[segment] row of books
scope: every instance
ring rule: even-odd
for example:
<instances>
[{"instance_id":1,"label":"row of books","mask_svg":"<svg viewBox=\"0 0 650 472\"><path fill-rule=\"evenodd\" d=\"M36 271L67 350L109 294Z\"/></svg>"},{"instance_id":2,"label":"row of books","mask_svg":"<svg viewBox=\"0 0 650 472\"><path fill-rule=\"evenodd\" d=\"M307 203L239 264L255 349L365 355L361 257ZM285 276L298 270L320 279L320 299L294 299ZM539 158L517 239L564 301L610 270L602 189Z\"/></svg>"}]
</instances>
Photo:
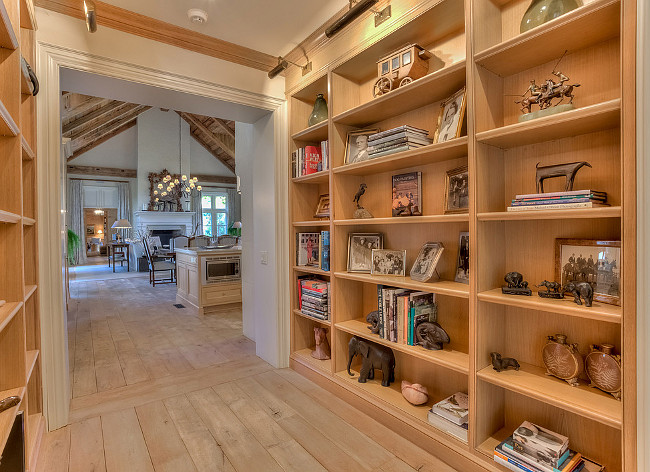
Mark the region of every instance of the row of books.
<instances>
[{"instance_id":1,"label":"row of books","mask_svg":"<svg viewBox=\"0 0 650 472\"><path fill-rule=\"evenodd\" d=\"M435 321L436 313L435 294L408 290L377 285L379 321L379 337L398 344L417 345L415 330L418 324L428 321Z\"/></svg>"},{"instance_id":2,"label":"row of books","mask_svg":"<svg viewBox=\"0 0 650 472\"><path fill-rule=\"evenodd\" d=\"M449 397L433 405L428 412L428 422L435 427L456 437L464 441L468 441L468 429L469 405L467 393L457 392Z\"/></svg>"},{"instance_id":3,"label":"row of books","mask_svg":"<svg viewBox=\"0 0 650 472\"><path fill-rule=\"evenodd\" d=\"M494 461L513 471L522 472L602 472L604 467L569 448L569 438L529 422L525 421L508 438L497 446L494 451Z\"/></svg>"},{"instance_id":4,"label":"row of books","mask_svg":"<svg viewBox=\"0 0 650 472\"><path fill-rule=\"evenodd\" d=\"M324 271L330 271L330 231L322 231L320 232L305 232L296 234L296 266L305 266L316 267Z\"/></svg>"},{"instance_id":5,"label":"row of books","mask_svg":"<svg viewBox=\"0 0 650 472\"><path fill-rule=\"evenodd\" d=\"M512 206L508 207L506 211L518 211L541 210L591 208L607 206L607 193L593 190L578 190L572 191L517 195L512 201Z\"/></svg>"},{"instance_id":6,"label":"row of books","mask_svg":"<svg viewBox=\"0 0 650 472\"><path fill-rule=\"evenodd\" d=\"M405 125L399 127L373 134L368 137L368 154L370 158L376 158L391 154L414 149L431 144L432 140L428 137L429 131Z\"/></svg>"},{"instance_id":7,"label":"row of books","mask_svg":"<svg viewBox=\"0 0 650 472\"><path fill-rule=\"evenodd\" d=\"M330 320L330 282L325 281L308 276L298 277L298 285L299 309L304 314L322 320Z\"/></svg>"},{"instance_id":8,"label":"row of books","mask_svg":"<svg viewBox=\"0 0 650 472\"><path fill-rule=\"evenodd\" d=\"M292 153L292 174L293 178L300 177L323 171L328 170L330 166L329 147L328 140L321 142L319 147L311 145L298 149Z\"/></svg>"}]
</instances>

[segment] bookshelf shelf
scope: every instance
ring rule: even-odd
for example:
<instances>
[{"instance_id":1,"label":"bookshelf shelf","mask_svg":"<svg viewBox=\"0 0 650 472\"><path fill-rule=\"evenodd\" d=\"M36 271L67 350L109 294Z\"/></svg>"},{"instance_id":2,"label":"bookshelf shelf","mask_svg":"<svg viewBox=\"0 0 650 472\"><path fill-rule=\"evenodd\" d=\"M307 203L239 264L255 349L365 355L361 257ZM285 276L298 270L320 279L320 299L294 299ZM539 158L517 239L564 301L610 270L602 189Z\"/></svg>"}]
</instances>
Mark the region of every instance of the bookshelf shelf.
<instances>
[{"instance_id":1,"label":"bookshelf shelf","mask_svg":"<svg viewBox=\"0 0 650 472\"><path fill-rule=\"evenodd\" d=\"M331 359L327 360L323 360L315 359L311 354L312 349L307 348L307 349L298 350L291 354L292 358L313 369L318 371L322 371L327 373L331 373Z\"/></svg>"},{"instance_id":2,"label":"bookshelf shelf","mask_svg":"<svg viewBox=\"0 0 650 472\"><path fill-rule=\"evenodd\" d=\"M0 99L0 136L17 136L20 132L20 130L16 123L14 119L9 112L2 101Z\"/></svg>"},{"instance_id":3,"label":"bookshelf shelf","mask_svg":"<svg viewBox=\"0 0 650 472\"><path fill-rule=\"evenodd\" d=\"M17 214L10 212L0 210L0 223L8 223L12 224L19 223L21 220L21 216Z\"/></svg>"},{"instance_id":4,"label":"bookshelf shelf","mask_svg":"<svg viewBox=\"0 0 650 472\"><path fill-rule=\"evenodd\" d=\"M31 226L35 225L36 221L35 219L27 217L23 217L22 220L22 224L26 226Z\"/></svg>"},{"instance_id":5,"label":"bookshelf shelf","mask_svg":"<svg viewBox=\"0 0 650 472\"><path fill-rule=\"evenodd\" d=\"M493 453L496 447L502 442L509 437L512 433L512 429L507 428L503 428L491 436L477 447L477 451L491 458L493 457ZM500 468L500 470L507 470L504 468Z\"/></svg>"},{"instance_id":6,"label":"bookshelf shelf","mask_svg":"<svg viewBox=\"0 0 650 472\"><path fill-rule=\"evenodd\" d=\"M38 350L32 350L26 352L26 378L28 384L30 379L38 358L39 352Z\"/></svg>"},{"instance_id":7,"label":"bookshelf shelf","mask_svg":"<svg viewBox=\"0 0 650 472\"><path fill-rule=\"evenodd\" d=\"M330 224L330 220L315 220L311 221L296 221L291 224L295 227L322 227L329 226Z\"/></svg>"},{"instance_id":8,"label":"bookshelf shelf","mask_svg":"<svg viewBox=\"0 0 650 472\"><path fill-rule=\"evenodd\" d=\"M13 50L17 49L19 45L15 29L12 24L12 20L4 2L0 2L0 47L3 48Z\"/></svg>"},{"instance_id":9,"label":"bookshelf shelf","mask_svg":"<svg viewBox=\"0 0 650 472\"><path fill-rule=\"evenodd\" d=\"M295 141L304 142L318 142L322 141L327 140L328 136L328 122L326 119L324 122L318 123L292 135L292 139Z\"/></svg>"},{"instance_id":10,"label":"bookshelf shelf","mask_svg":"<svg viewBox=\"0 0 650 472\"><path fill-rule=\"evenodd\" d=\"M22 157L24 161L34 160L35 158L35 154L34 152L25 138L24 135L21 135Z\"/></svg>"},{"instance_id":11,"label":"bookshelf shelf","mask_svg":"<svg viewBox=\"0 0 650 472\"><path fill-rule=\"evenodd\" d=\"M464 374L468 374L469 370L469 355L458 351L449 350L431 351L419 346L412 346L393 342L380 338L380 336L372 333L368 330L365 320L360 319L341 322L335 324L336 328L357 336L359 336L398 351L404 352L418 358L458 372Z\"/></svg>"},{"instance_id":12,"label":"bookshelf shelf","mask_svg":"<svg viewBox=\"0 0 650 472\"><path fill-rule=\"evenodd\" d=\"M535 291L531 297L515 296L503 294L500 288L478 293L478 300L480 301L532 310L536 310L589 319L620 324L622 321L622 308L619 306L609 305L594 301L592 307L580 306L574 303L572 297L568 296L560 300L540 298Z\"/></svg>"},{"instance_id":13,"label":"bookshelf shelf","mask_svg":"<svg viewBox=\"0 0 650 472\"><path fill-rule=\"evenodd\" d=\"M36 30L36 23L34 5L32 0L20 0L20 27L31 30Z\"/></svg>"},{"instance_id":14,"label":"bookshelf shelf","mask_svg":"<svg viewBox=\"0 0 650 472\"><path fill-rule=\"evenodd\" d=\"M408 277L390 276L374 276L369 274L342 272L335 272L335 278L351 280L368 283L386 285L411 290L427 292L454 297L463 298L469 298L469 286L461 283L442 280L437 282L425 283L414 281Z\"/></svg>"},{"instance_id":15,"label":"bookshelf shelf","mask_svg":"<svg viewBox=\"0 0 650 472\"><path fill-rule=\"evenodd\" d=\"M321 320L317 318L308 315L297 309L296 309L292 312L296 315L323 325L327 326L331 326L331 322L327 320Z\"/></svg>"},{"instance_id":16,"label":"bookshelf shelf","mask_svg":"<svg viewBox=\"0 0 650 472\"><path fill-rule=\"evenodd\" d=\"M617 36L619 32L620 16L620 0L598 0L584 6L508 40L475 54L475 62L479 65L500 76L504 77L559 58L569 46L573 50L581 49Z\"/></svg>"},{"instance_id":17,"label":"bookshelf shelf","mask_svg":"<svg viewBox=\"0 0 650 472\"><path fill-rule=\"evenodd\" d=\"M294 266L293 269L298 272L313 274L317 275L330 276L332 272L326 271L324 271L316 267L304 266Z\"/></svg>"},{"instance_id":18,"label":"bookshelf shelf","mask_svg":"<svg viewBox=\"0 0 650 472\"><path fill-rule=\"evenodd\" d=\"M322 171L292 179L294 183L305 183L314 184L327 183L329 180L329 171Z\"/></svg>"},{"instance_id":19,"label":"bookshelf shelf","mask_svg":"<svg viewBox=\"0 0 650 472\"><path fill-rule=\"evenodd\" d=\"M25 302L30 299L35 292L37 288L37 285L26 285L25 288Z\"/></svg>"},{"instance_id":20,"label":"bookshelf shelf","mask_svg":"<svg viewBox=\"0 0 650 472\"><path fill-rule=\"evenodd\" d=\"M341 175L364 175L395 171L406 168L431 164L456 159L467 156L468 150L468 139L466 135L446 142L433 144L409 151L405 151L382 157L361 162L337 167L333 169L334 174Z\"/></svg>"},{"instance_id":21,"label":"bookshelf shelf","mask_svg":"<svg viewBox=\"0 0 650 472\"><path fill-rule=\"evenodd\" d=\"M21 403L1 413L0 414L0 450L4 450L7 440L16 416L21 407L24 408L22 400ZM6 398L10 396L18 396L24 400L25 392L26 388L22 387L7 390L0 392L0 398Z\"/></svg>"},{"instance_id":22,"label":"bookshelf shelf","mask_svg":"<svg viewBox=\"0 0 650 472\"><path fill-rule=\"evenodd\" d=\"M519 371L509 370L498 373L490 366L481 369L476 375L479 379L500 387L577 414L615 428L621 429L623 413L622 404L611 396L583 384L578 387L573 387L564 381L545 374L545 369L522 363Z\"/></svg>"},{"instance_id":23,"label":"bookshelf shelf","mask_svg":"<svg viewBox=\"0 0 650 472\"><path fill-rule=\"evenodd\" d=\"M0 332L2 332L20 310L24 304L21 302L14 302L12 303L5 303L0 309Z\"/></svg>"},{"instance_id":24,"label":"bookshelf shelf","mask_svg":"<svg viewBox=\"0 0 650 472\"><path fill-rule=\"evenodd\" d=\"M465 84L466 64L463 60L427 75L413 82L406 87L400 88L392 91L375 99L341 113L332 118L333 122L337 124L357 127L361 127L387 119L421 107L423 103L435 102L446 98L457 91Z\"/></svg>"},{"instance_id":25,"label":"bookshelf shelf","mask_svg":"<svg viewBox=\"0 0 650 472\"><path fill-rule=\"evenodd\" d=\"M370 225L388 225L413 224L436 223L454 223L469 222L469 214L449 214L447 215L431 215L408 217L394 217L363 219L357 219L335 220L334 223L335 226L347 226Z\"/></svg>"},{"instance_id":26,"label":"bookshelf shelf","mask_svg":"<svg viewBox=\"0 0 650 472\"><path fill-rule=\"evenodd\" d=\"M478 213L477 216L478 221L507 221L530 220L572 219L588 219L611 218L621 218L623 209L619 206L606 207L577 209L543 210L504 212L494 212Z\"/></svg>"},{"instance_id":27,"label":"bookshelf shelf","mask_svg":"<svg viewBox=\"0 0 650 472\"><path fill-rule=\"evenodd\" d=\"M478 142L505 149L553 140L619 127L621 103L619 98L565 112L560 114L540 118L526 122L513 124L487 131L477 133L476 138Z\"/></svg>"}]
</instances>

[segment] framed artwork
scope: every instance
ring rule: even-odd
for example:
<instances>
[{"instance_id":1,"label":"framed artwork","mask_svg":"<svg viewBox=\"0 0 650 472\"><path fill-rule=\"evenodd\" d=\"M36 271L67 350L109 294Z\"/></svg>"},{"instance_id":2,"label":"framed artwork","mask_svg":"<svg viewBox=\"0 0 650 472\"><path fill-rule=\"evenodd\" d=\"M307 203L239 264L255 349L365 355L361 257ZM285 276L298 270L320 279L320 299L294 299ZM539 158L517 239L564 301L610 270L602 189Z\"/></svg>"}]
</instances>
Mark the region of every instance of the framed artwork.
<instances>
[{"instance_id":1,"label":"framed artwork","mask_svg":"<svg viewBox=\"0 0 650 472\"><path fill-rule=\"evenodd\" d=\"M372 251L372 268L371 275L377 275L405 276L406 250L396 250L374 249Z\"/></svg>"},{"instance_id":2,"label":"framed artwork","mask_svg":"<svg viewBox=\"0 0 650 472\"><path fill-rule=\"evenodd\" d=\"M446 175L445 184L444 213L467 213L469 210L469 191L468 166L463 166L447 171Z\"/></svg>"},{"instance_id":3,"label":"framed artwork","mask_svg":"<svg viewBox=\"0 0 650 472\"><path fill-rule=\"evenodd\" d=\"M315 218L330 218L330 199L329 194L325 194L320 196L319 202L315 214Z\"/></svg>"},{"instance_id":4,"label":"framed artwork","mask_svg":"<svg viewBox=\"0 0 650 472\"><path fill-rule=\"evenodd\" d=\"M556 239L555 258L556 280L560 282L563 286L570 282L587 282L592 286L594 293L593 299L607 304L620 305L621 275L620 269L621 257L621 241L609 241L578 239Z\"/></svg>"},{"instance_id":5,"label":"framed artwork","mask_svg":"<svg viewBox=\"0 0 650 472\"><path fill-rule=\"evenodd\" d=\"M89 235L93 235L95 234L94 225L86 225L86 234Z\"/></svg>"},{"instance_id":6,"label":"framed artwork","mask_svg":"<svg viewBox=\"0 0 650 472\"><path fill-rule=\"evenodd\" d=\"M469 284L469 232L461 232L459 238L459 248L456 269L455 281L461 283Z\"/></svg>"},{"instance_id":7,"label":"framed artwork","mask_svg":"<svg viewBox=\"0 0 650 472\"><path fill-rule=\"evenodd\" d=\"M466 90L464 86L463 88L441 103L441 108L438 120L438 126L434 138L434 143L441 143L459 137L462 129L466 105Z\"/></svg>"},{"instance_id":8,"label":"framed artwork","mask_svg":"<svg viewBox=\"0 0 650 472\"><path fill-rule=\"evenodd\" d=\"M366 129L362 130L352 131L348 133L347 137L344 164L350 164L365 161L369 159L368 148L368 137L380 131L377 129Z\"/></svg>"},{"instance_id":9,"label":"framed artwork","mask_svg":"<svg viewBox=\"0 0 650 472\"><path fill-rule=\"evenodd\" d=\"M383 249L383 233L350 233L348 237L348 256L347 271L358 273L371 273L372 269L372 251L376 249Z\"/></svg>"},{"instance_id":10,"label":"framed artwork","mask_svg":"<svg viewBox=\"0 0 650 472\"><path fill-rule=\"evenodd\" d=\"M440 242L428 242L423 245L411 269L410 274L411 279L421 282L427 282L433 278L437 265L444 250L444 245Z\"/></svg>"}]
</instances>

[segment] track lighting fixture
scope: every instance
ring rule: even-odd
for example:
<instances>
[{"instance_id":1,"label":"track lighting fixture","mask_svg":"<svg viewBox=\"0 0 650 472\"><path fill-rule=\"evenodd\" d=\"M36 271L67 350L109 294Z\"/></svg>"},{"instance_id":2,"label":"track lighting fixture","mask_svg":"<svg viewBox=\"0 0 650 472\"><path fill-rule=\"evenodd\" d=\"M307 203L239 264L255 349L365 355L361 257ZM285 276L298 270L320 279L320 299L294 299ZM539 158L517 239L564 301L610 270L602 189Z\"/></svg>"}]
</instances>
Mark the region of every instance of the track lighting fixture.
<instances>
[{"instance_id":1,"label":"track lighting fixture","mask_svg":"<svg viewBox=\"0 0 650 472\"><path fill-rule=\"evenodd\" d=\"M95 4L93 0L84 0L84 10L87 28L90 33L93 33L97 31L97 27L96 8Z\"/></svg>"},{"instance_id":2,"label":"track lighting fixture","mask_svg":"<svg viewBox=\"0 0 650 472\"><path fill-rule=\"evenodd\" d=\"M272 79L288 68L289 64L294 65L298 67L302 70L302 74L303 76L312 71L312 63L308 62L305 66L301 66L291 61L289 61L280 56L278 59L278 65L271 70L268 74L268 78Z\"/></svg>"},{"instance_id":3,"label":"track lighting fixture","mask_svg":"<svg viewBox=\"0 0 650 472\"><path fill-rule=\"evenodd\" d=\"M373 7L380 0L350 0L350 10L342 16L330 26L326 29L325 34L327 38L331 38L338 32L360 16L365 12ZM377 26L390 17L390 6L388 6L380 12L375 12L376 21L375 22L375 26Z\"/></svg>"}]
</instances>

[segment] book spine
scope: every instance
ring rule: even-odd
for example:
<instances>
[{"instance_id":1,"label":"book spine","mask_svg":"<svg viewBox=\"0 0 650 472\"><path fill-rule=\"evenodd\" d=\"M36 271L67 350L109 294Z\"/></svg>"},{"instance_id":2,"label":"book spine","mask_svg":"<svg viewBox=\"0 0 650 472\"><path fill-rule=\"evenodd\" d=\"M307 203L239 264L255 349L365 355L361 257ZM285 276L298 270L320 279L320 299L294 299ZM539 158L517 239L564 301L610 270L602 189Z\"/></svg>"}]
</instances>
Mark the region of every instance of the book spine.
<instances>
[{"instance_id":1,"label":"book spine","mask_svg":"<svg viewBox=\"0 0 650 472\"><path fill-rule=\"evenodd\" d=\"M383 315L383 285L378 284L377 287L378 309L378 316L379 324L378 329L379 327L378 333L381 338L382 329L383 329L382 325Z\"/></svg>"},{"instance_id":2,"label":"book spine","mask_svg":"<svg viewBox=\"0 0 650 472\"><path fill-rule=\"evenodd\" d=\"M428 135L428 131L423 129L412 127L408 125L402 125L402 126L374 134L369 137L369 140L373 140L399 133L409 132L424 135L424 136Z\"/></svg>"},{"instance_id":3,"label":"book spine","mask_svg":"<svg viewBox=\"0 0 650 472\"><path fill-rule=\"evenodd\" d=\"M322 251L320 260L321 264L321 269L324 271L330 271L330 235L329 231L322 231L321 234L322 247Z\"/></svg>"},{"instance_id":4,"label":"book spine","mask_svg":"<svg viewBox=\"0 0 650 472\"><path fill-rule=\"evenodd\" d=\"M559 204L563 205L573 203L602 203L602 200L596 200L588 197L586 198L578 198L562 199L540 200L533 200L525 201L513 200L512 203L513 206L525 206L546 205Z\"/></svg>"},{"instance_id":5,"label":"book spine","mask_svg":"<svg viewBox=\"0 0 650 472\"><path fill-rule=\"evenodd\" d=\"M586 202L584 203L553 204L543 205L521 206L513 206L507 207L507 211L511 212L514 211L547 210L564 209L593 208L603 206L607 206L591 202Z\"/></svg>"},{"instance_id":6,"label":"book spine","mask_svg":"<svg viewBox=\"0 0 650 472\"><path fill-rule=\"evenodd\" d=\"M516 199L545 198L553 197L572 196L580 196L593 194L597 195L606 196L606 192L597 191L593 190L574 190L576 191L555 192L532 194L524 194L515 196Z\"/></svg>"},{"instance_id":7,"label":"book spine","mask_svg":"<svg viewBox=\"0 0 650 472\"><path fill-rule=\"evenodd\" d=\"M495 451L494 454L494 461L502 465L510 470L517 472L522 472L520 471L529 472L538 472L528 468L519 463L513 459L510 458L505 455Z\"/></svg>"},{"instance_id":8,"label":"book spine","mask_svg":"<svg viewBox=\"0 0 650 472\"><path fill-rule=\"evenodd\" d=\"M375 153L369 153L369 156L371 156L371 158L376 158L401 152L407 151L413 149L413 147L409 145L403 145L392 149L383 151Z\"/></svg>"}]
</instances>

